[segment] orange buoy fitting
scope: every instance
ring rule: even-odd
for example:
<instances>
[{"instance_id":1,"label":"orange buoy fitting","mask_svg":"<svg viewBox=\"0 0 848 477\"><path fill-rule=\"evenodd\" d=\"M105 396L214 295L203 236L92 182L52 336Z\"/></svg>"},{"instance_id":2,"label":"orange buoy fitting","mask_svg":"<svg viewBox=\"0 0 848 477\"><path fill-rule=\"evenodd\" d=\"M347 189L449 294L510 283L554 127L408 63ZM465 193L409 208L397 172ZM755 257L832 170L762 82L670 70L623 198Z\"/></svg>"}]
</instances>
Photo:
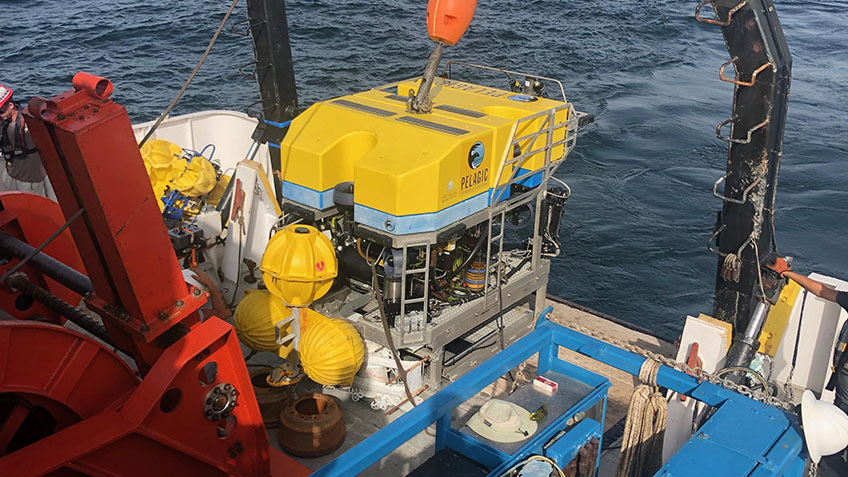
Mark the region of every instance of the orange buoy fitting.
<instances>
[{"instance_id":1,"label":"orange buoy fitting","mask_svg":"<svg viewBox=\"0 0 848 477\"><path fill-rule=\"evenodd\" d=\"M449 45L455 45L464 34L471 22L476 8L477 0L429 0L427 14L427 23L428 35L432 40Z\"/></svg>"},{"instance_id":2,"label":"orange buoy fitting","mask_svg":"<svg viewBox=\"0 0 848 477\"><path fill-rule=\"evenodd\" d=\"M288 306L301 307L308 305L325 294L331 287L334 279L337 275L338 266L332 242L322 233L312 226L295 224L287 226L273 236L269 242L263 255L260 266L265 284L269 292Z\"/></svg>"},{"instance_id":3,"label":"orange buoy fitting","mask_svg":"<svg viewBox=\"0 0 848 477\"><path fill-rule=\"evenodd\" d=\"M106 99L113 93L113 85L111 81L105 78L84 72L79 72L73 77L72 84L76 91L85 90L89 95L99 99Z\"/></svg>"}]
</instances>

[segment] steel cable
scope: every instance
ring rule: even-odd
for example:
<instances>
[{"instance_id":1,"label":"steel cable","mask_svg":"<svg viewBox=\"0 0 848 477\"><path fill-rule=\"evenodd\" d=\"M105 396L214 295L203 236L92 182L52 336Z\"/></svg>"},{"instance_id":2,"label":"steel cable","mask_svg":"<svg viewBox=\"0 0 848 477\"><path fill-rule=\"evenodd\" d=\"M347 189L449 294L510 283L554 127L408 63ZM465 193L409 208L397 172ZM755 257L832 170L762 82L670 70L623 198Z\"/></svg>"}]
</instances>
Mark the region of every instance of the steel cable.
<instances>
[{"instance_id":1,"label":"steel cable","mask_svg":"<svg viewBox=\"0 0 848 477\"><path fill-rule=\"evenodd\" d=\"M234 0L218 28L214 34L204 53L183 86L166 109L162 113L151 128L139 143L139 148L143 146L175 106L185 92L204 63L219 35L229 19L239 0Z\"/></svg>"}]
</instances>

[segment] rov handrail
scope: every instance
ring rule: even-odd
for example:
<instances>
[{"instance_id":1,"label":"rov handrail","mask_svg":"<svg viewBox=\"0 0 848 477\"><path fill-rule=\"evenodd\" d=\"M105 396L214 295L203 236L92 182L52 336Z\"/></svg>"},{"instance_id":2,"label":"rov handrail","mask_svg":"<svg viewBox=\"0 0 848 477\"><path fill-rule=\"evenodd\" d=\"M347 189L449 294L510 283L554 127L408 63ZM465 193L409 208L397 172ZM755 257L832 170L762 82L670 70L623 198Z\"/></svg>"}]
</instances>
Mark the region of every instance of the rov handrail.
<instances>
[{"instance_id":1,"label":"rov handrail","mask_svg":"<svg viewBox=\"0 0 848 477\"><path fill-rule=\"evenodd\" d=\"M447 75L449 79L452 79L452 66L455 65L491 71L500 72L506 74L509 79L512 75L528 77L553 82L558 86L561 94L562 101L567 101L562 82L556 79L535 74L521 72L509 70L460 61L451 61L447 63L444 71Z\"/></svg>"},{"instance_id":2,"label":"rov handrail","mask_svg":"<svg viewBox=\"0 0 848 477\"><path fill-rule=\"evenodd\" d=\"M576 145L578 117L572 103L566 103L557 107L522 118L513 125L507 145L499 162L492 193L490 207L498 204L506 191L512 185L525 179L542 170L549 170L551 166L567 156ZM522 166L530 158L541 153L545 153L545 162L542 168L529 171L519 175ZM542 117L545 118L538 129L522 136L516 137L528 125ZM563 152L561 157L551 158L552 151L562 144ZM510 176L506 183L501 184L504 172L511 165ZM565 121L557 122L557 114L565 109L567 117ZM544 134L545 139L544 144L536 147L539 137ZM558 130L565 130L561 139L554 139ZM517 147L520 152L517 156L514 153Z\"/></svg>"}]
</instances>

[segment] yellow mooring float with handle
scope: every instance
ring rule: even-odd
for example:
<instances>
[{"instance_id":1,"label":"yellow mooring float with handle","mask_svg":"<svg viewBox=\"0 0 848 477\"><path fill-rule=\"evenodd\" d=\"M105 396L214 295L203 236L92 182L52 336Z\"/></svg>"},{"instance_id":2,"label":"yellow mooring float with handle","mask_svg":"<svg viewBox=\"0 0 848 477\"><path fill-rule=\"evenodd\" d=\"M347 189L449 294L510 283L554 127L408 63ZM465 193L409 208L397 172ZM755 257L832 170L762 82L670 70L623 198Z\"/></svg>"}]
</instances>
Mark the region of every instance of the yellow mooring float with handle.
<instances>
[{"instance_id":1,"label":"yellow mooring float with handle","mask_svg":"<svg viewBox=\"0 0 848 477\"><path fill-rule=\"evenodd\" d=\"M297 356L306 375L318 384L350 386L364 359L365 347L362 339L354 327L343 319L329 318L306 307L328 292L338 272L338 264L333 244L323 233L311 226L295 224L283 228L270 239L262 258L260 268L267 291L251 292L244 297L236 310L235 327L239 337L244 344L254 350L277 352L281 357L288 358L293 348L298 350ZM277 386L296 382L298 378L294 377L285 383L269 378L269 384ZM281 338L291 333L299 334L281 348ZM296 373L291 365L281 368L283 374ZM296 322L289 320L293 315Z\"/></svg>"},{"instance_id":2,"label":"yellow mooring float with handle","mask_svg":"<svg viewBox=\"0 0 848 477\"><path fill-rule=\"evenodd\" d=\"M300 354L301 364L308 377L319 384L331 386L352 386L355 375L363 363L365 349L363 341L356 329L350 323L338 318L328 318L310 309L301 309L301 323Z\"/></svg>"},{"instance_id":3,"label":"yellow mooring float with handle","mask_svg":"<svg viewBox=\"0 0 848 477\"><path fill-rule=\"evenodd\" d=\"M308 305L328 292L338 272L338 263L332 242L322 233L312 226L294 224L284 228L271 238L262 257L260 268L266 286L270 293L289 306L302 307Z\"/></svg>"},{"instance_id":4,"label":"yellow mooring float with handle","mask_svg":"<svg viewBox=\"0 0 848 477\"><path fill-rule=\"evenodd\" d=\"M246 293L235 310L233 325L238 337L243 344L255 351L274 352L284 359L289 356L294 346L294 340L290 340L282 345L278 343L278 335L285 336L291 332L291 322L287 323L279 327L277 332L277 324L286 321L292 314L292 310L266 290L251 290Z\"/></svg>"}]
</instances>

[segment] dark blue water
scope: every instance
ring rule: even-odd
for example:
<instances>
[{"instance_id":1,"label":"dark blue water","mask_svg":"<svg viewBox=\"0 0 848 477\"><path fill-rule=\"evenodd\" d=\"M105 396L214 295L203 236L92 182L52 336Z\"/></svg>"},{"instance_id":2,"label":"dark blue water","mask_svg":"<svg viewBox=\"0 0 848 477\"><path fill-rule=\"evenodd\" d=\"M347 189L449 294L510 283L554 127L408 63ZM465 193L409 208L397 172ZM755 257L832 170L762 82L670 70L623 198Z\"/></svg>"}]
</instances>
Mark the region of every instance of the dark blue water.
<instances>
[{"instance_id":1,"label":"dark blue water","mask_svg":"<svg viewBox=\"0 0 848 477\"><path fill-rule=\"evenodd\" d=\"M732 85L718 81L717 69L728 57L718 28L694 21L695 1L622 2L603 0L564 0L506 1L480 0L473 25L457 47L448 48L445 56L562 78L571 101L581 110L597 114L597 123L579 141L575 151L557 173L574 188L562 233L563 255L554 261L550 292L647 327L671 339L679 333L685 315L711 311L716 259L705 247L721 202L711 196L711 186L724 170L727 146L714 138L714 125L730 116ZM116 84L115 98L126 105L134 121L155 119L186 79L230 3L224 0L166 1L89 0L69 1L0 1L0 82L16 89L21 97L55 94L69 88L73 72L85 70L111 78ZM777 208L777 239L781 252L796 256L796 268L848 278L848 216L848 137L848 16L843 2L787 0L776 3L794 59L793 82ZM295 0L287 2L298 88L302 105L419 74L431 47L424 28L426 1ZM259 98L254 81L238 75L238 65L252 61L251 41L226 31L174 114L210 109L241 109ZM233 18L245 18L245 6L240 4Z\"/></svg>"}]
</instances>

